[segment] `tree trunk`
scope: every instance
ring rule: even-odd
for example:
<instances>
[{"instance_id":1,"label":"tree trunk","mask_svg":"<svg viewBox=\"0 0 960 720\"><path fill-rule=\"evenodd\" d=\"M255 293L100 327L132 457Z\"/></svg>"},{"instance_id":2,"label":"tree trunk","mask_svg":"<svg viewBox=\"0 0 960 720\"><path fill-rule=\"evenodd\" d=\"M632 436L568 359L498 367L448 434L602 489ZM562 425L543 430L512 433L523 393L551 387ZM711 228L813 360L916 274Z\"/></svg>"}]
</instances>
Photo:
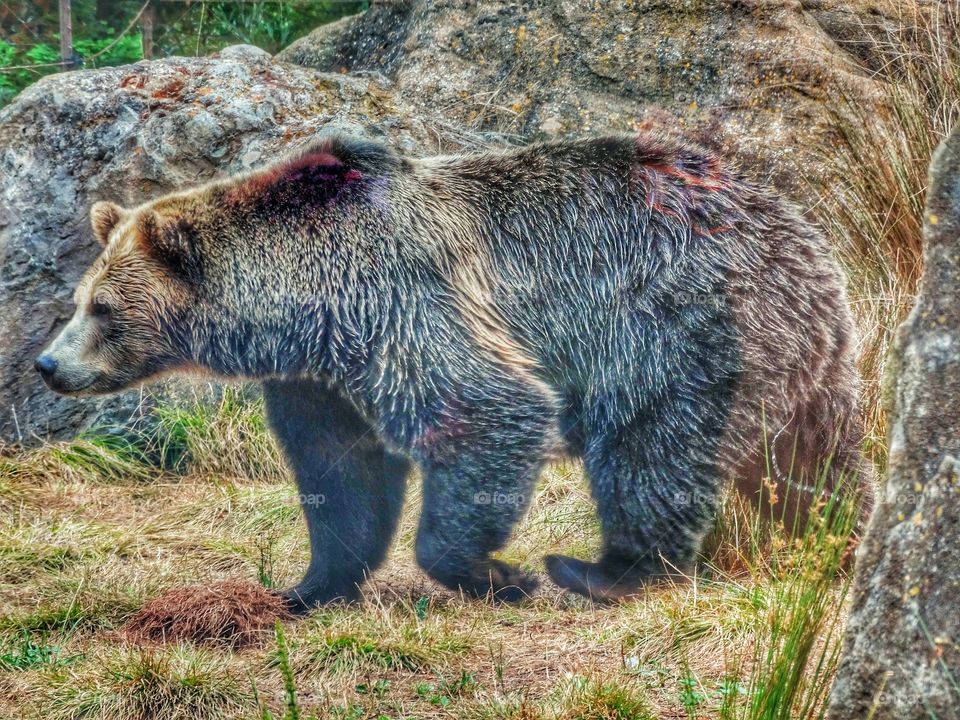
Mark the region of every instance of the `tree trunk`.
<instances>
[{"instance_id":1,"label":"tree trunk","mask_svg":"<svg viewBox=\"0 0 960 720\"><path fill-rule=\"evenodd\" d=\"M63 63L63 68L68 69L73 63L72 22L71 11L71 0L59 0L60 54L61 60Z\"/></svg>"},{"instance_id":2,"label":"tree trunk","mask_svg":"<svg viewBox=\"0 0 960 720\"><path fill-rule=\"evenodd\" d=\"M882 490L860 552L842 662L832 691L829 720L960 719L960 131L959 127L939 148L931 165L924 234L925 271L917 305L899 331L894 350L889 465L886 488Z\"/></svg>"},{"instance_id":3,"label":"tree trunk","mask_svg":"<svg viewBox=\"0 0 960 720\"><path fill-rule=\"evenodd\" d=\"M148 3L143 11L141 28L142 36L142 53L144 59L152 59L153 53L154 8L152 3Z\"/></svg>"}]
</instances>

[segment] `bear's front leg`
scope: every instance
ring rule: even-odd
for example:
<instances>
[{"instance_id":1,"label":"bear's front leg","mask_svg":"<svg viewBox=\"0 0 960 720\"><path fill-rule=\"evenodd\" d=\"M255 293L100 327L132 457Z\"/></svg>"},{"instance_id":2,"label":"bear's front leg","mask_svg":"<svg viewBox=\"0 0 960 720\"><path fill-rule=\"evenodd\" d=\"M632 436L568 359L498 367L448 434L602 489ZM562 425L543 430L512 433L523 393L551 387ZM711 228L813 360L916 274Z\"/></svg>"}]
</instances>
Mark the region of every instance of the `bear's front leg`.
<instances>
[{"instance_id":1,"label":"bear's front leg","mask_svg":"<svg viewBox=\"0 0 960 720\"><path fill-rule=\"evenodd\" d=\"M428 430L420 456L424 477L423 504L416 545L416 561L425 572L446 587L480 597L491 594L495 600L518 601L535 589L535 578L506 563L489 557L491 552L501 549L527 508L556 425L548 403L526 389L518 389L501 398L494 397L491 384L466 406L461 398L455 410Z\"/></svg>"},{"instance_id":2,"label":"bear's front leg","mask_svg":"<svg viewBox=\"0 0 960 720\"><path fill-rule=\"evenodd\" d=\"M300 584L283 593L293 611L305 611L319 604L339 599L355 599L367 574L382 562L394 533L402 506L409 461L387 451L371 427L338 392L318 382L307 380L266 381L264 389L268 419L295 477L311 541L311 562Z\"/></svg>"}]
</instances>

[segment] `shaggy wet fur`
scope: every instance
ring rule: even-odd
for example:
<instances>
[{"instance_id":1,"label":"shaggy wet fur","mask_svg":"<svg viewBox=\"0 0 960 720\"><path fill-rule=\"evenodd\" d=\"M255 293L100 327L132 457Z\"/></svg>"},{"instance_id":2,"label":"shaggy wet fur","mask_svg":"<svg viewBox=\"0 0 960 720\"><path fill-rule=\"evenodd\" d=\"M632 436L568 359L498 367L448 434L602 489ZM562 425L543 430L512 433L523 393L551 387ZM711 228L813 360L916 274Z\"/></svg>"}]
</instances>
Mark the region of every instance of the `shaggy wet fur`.
<instances>
[{"instance_id":1,"label":"shaggy wet fur","mask_svg":"<svg viewBox=\"0 0 960 720\"><path fill-rule=\"evenodd\" d=\"M415 551L420 566L444 585L511 600L533 588L534 579L489 555L503 546L527 505L544 462L561 452L583 458L603 530L602 552L595 562L557 556L547 558L549 574L561 586L602 599L623 597L653 578L688 571L713 518L723 481L733 478L751 495L779 485L780 506L792 517L810 501L810 487L823 469L832 485L844 472L860 477L851 318L841 272L821 236L773 193L748 183L702 149L648 135L536 145L503 152L419 159L403 157L380 145L337 137L317 141L296 156L262 170L160 199L101 225L115 258L98 270L98 281L122 293L123 272L110 270L124 254L145 256L165 269L163 283L176 287L156 310L156 343L164 355L151 369L204 368L222 376L263 379L269 419L298 481L314 554L304 580L287 595L299 607L356 595L365 575L382 561L395 528L411 461L424 473L423 509ZM146 297L125 297L121 306L145 306Z\"/></svg>"}]
</instances>

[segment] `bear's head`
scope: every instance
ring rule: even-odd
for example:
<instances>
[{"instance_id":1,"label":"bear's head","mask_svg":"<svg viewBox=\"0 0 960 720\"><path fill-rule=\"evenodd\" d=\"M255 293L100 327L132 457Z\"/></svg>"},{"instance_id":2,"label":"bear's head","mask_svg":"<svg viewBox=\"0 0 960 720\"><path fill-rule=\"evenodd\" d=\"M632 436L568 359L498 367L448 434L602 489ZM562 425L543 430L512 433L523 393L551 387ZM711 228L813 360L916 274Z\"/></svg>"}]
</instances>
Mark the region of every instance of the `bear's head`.
<instances>
[{"instance_id":1,"label":"bear's head","mask_svg":"<svg viewBox=\"0 0 960 720\"><path fill-rule=\"evenodd\" d=\"M109 202L98 202L92 206L90 215L94 235L103 249L74 292L75 311L73 317L35 361L35 366L49 387L63 394L101 394L119 390L182 365L186 361L175 345L170 328L191 300L190 265L189 247L191 228L181 218L165 216L150 206L129 210Z\"/></svg>"},{"instance_id":2,"label":"bear's head","mask_svg":"<svg viewBox=\"0 0 960 720\"><path fill-rule=\"evenodd\" d=\"M310 144L302 151L260 170L169 195L129 210L105 201L91 206L92 230L103 249L74 292L75 315L34 362L48 387L65 394L98 394L114 392L173 371L200 370L222 377L263 377L315 371L331 317L348 316L352 322L350 291L361 292L370 268L381 266L376 257L388 230L384 190L398 174L403 161L383 146L334 135Z\"/></svg>"}]
</instances>

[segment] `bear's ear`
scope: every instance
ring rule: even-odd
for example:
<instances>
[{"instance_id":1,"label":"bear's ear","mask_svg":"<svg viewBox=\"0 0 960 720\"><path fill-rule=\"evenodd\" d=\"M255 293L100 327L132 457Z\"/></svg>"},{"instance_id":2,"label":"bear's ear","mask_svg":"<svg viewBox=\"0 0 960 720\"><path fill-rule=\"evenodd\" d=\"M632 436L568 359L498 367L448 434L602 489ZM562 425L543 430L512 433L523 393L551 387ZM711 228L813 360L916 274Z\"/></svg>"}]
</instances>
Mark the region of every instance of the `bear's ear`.
<instances>
[{"instance_id":1,"label":"bear's ear","mask_svg":"<svg viewBox=\"0 0 960 720\"><path fill-rule=\"evenodd\" d=\"M137 219L137 229L138 241L145 252L183 279L194 279L199 270L199 263L195 251L194 235L192 227L185 220L164 218L154 210L144 210Z\"/></svg>"},{"instance_id":2,"label":"bear's ear","mask_svg":"<svg viewBox=\"0 0 960 720\"><path fill-rule=\"evenodd\" d=\"M100 201L95 203L91 206L90 215L91 224L93 231L95 237L102 247L106 247L108 243L110 233L113 229L125 216L125 210L114 203L106 201Z\"/></svg>"}]
</instances>

